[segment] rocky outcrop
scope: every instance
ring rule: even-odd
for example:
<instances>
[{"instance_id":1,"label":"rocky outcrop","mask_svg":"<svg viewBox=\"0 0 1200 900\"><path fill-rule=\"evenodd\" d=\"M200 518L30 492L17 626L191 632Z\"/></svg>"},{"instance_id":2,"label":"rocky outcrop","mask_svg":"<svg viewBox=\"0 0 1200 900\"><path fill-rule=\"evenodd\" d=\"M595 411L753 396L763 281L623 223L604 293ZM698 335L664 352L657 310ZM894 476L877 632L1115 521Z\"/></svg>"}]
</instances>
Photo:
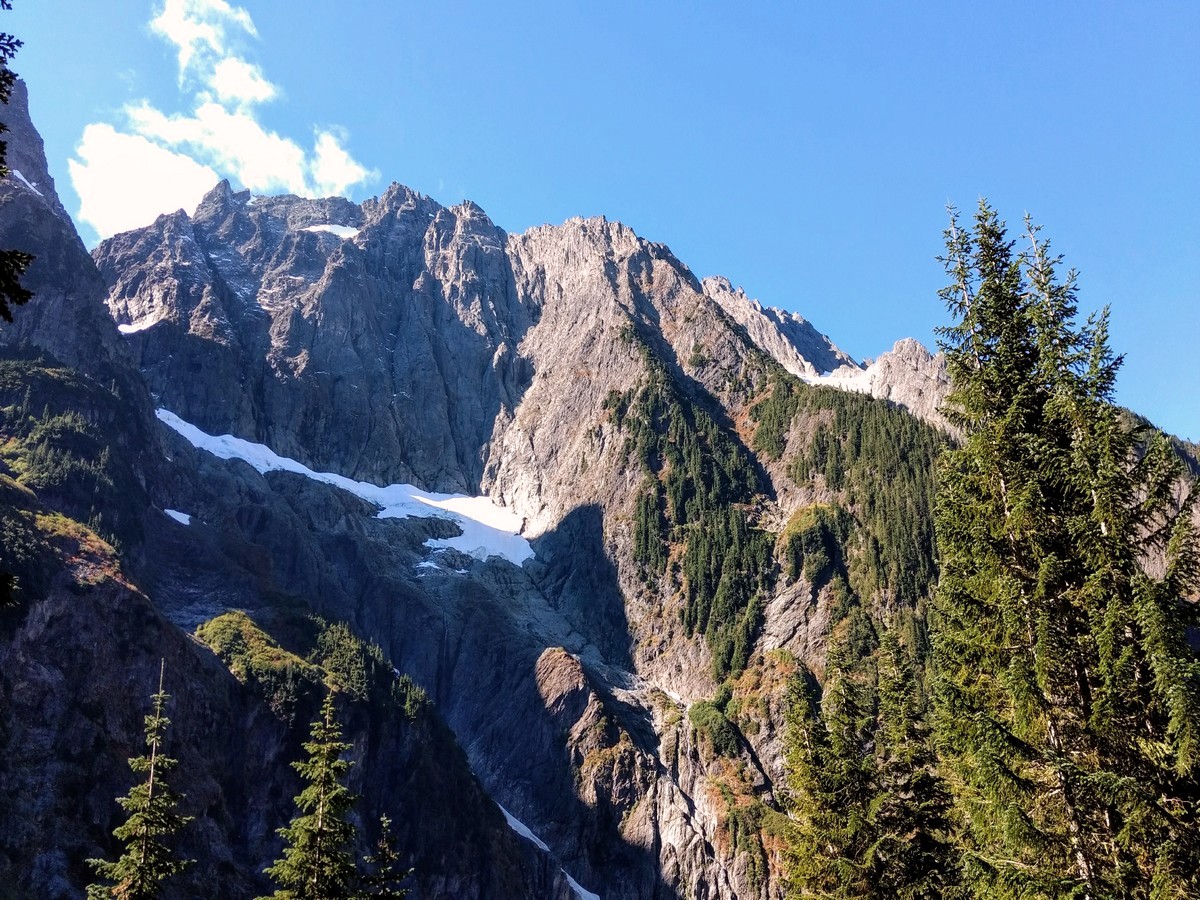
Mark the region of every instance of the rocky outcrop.
<instances>
[{"instance_id":1,"label":"rocky outcrop","mask_svg":"<svg viewBox=\"0 0 1200 900\"><path fill-rule=\"evenodd\" d=\"M723 836L725 764L703 753L687 719L658 711L663 696L698 702L716 691L708 644L679 625L678 598L648 589L632 557L632 507L643 476L607 406L612 397L638 391L658 366L691 409L703 410L738 444L751 440L750 407L764 394L774 363L735 316L752 307L715 296L669 250L604 219L578 219L509 237L470 203L448 210L397 185L359 207L292 198L254 199L219 185L191 217L177 214L103 244L95 256L111 287L109 303L162 404L210 432L230 431L313 467L373 481L413 481L428 489L485 492L521 516L537 557L523 566L428 557L429 523L374 519L361 503L292 475L260 477L173 443L174 482L157 500L205 523L160 550L153 535L144 576L168 614L189 622L220 607L270 605L292 596L376 639L434 697L487 789L543 839L578 882L612 899L692 894L723 898L756 896L774 882L747 869L744 851ZM773 320L760 313L797 361L799 336L808 335L809 372L848 358L799 319ZM661 757L667 737L675 749L670 766ZM194 584L208 585L199 609ZM792 627L792 642L814 640Z\"/></svg>"},{"instance_id":2,"label":"rocky outcrop","mask_svg":"<svg viewBox=\"0 0 1200 900\"><path fill-rule=\"evenodd\" d=\"M897 342L891 350L882 354L864 368L844 366L818 379L806 379L813 383L863 393L891 402L906 409L919 418L950 434L958 433L941 411L951 385L942 353L932 354L915 339L907 338Z\"/></svg>"},{"instance_id":3,"label":"rocky outcrop","mask_svg":"<svg viewBox=\"0 0 1200 900\"><path fill-rule=\"evenodd\" d=\"M168 883L165 896L176 898L254 896L269 889L261 871L280 851L276 829L295 815L291 799L302 787L286 761L302 758L303 724L315 710L309 702L293 724L268 711L261 695L235 679L211 653L174 627L116 566L111 549L79 527L49 538L52 553L62 560L42 596L17 611L0 613L0 699L5 705L5 752L0 771L0 870L17 895L74 899L92 877L83 860L115 852L109 833L122 819L115 801L134 782L125 760L141 752L143 716L163 660L172 696L167 751L181 761L171 783L185 795L180 810L197 818L181 835L179 853L204 863ZM474 779L446 729L426 712L406 720L403 710L386 715L360 703L340 708L352 749L351 789L364 796L357 811L362 826L371 829L382 812L393 818L400 852L420 868L415 882L421 896L486 898L574 896L555 865L513 833Z\"/></svg>"},{"instance_id":4,"label":"rocky outcrop","mask_svg":"<svg viewBox=\"0 0 1200 900\"><path fill-rule=\"evenodd\" d=\"M508 235L471 202L448 208L397 184L362 205L337 198L253 197L222 182L192 212L178 211L101 244L91 261L75 252L69 276L39 282L47 297L19 332L77 367L119 369L136 382L140 449L119 489L143 514L142 527L122 536L124 576L164 633L183 648L196 625L231 609L265 620L286 611L314 612L369 639L429 693L483 788L513 816L520 851L495 834L496 811L484 804L469 815L486 821L474 849L444 859L421 885L422 896L498 896L559 896L574 881L610 900L692 896L728 899L779 896L778 860L746 823L777 809L779 707L746 687L746 706L764 710L762 719L730 725L724 707L694 722L688 711L720 692L705 631L683 626L685 525L667 537L671 557L661 578L649 577L634 551L639 494L666 471L647 467L631 425L616 414L654 382L672 406L673 427L710 455L718 444L743 463L737 506L746 527L778 533L798 507L834 497L825 481L792 485L791 463L755 452L759 407L780 383L804 391L783 370L820 384L854 372L897 403L915 403L937 369L908 347L884 367L863 370L801 317L760 307L720 278L701 282L666 248L600 217ZM445 518L383 518L363 496L298 473L300 466L376 484L406 482L431 491L486 494L520 519L535 556L522 564L429 547L457 530ZM762 674L769 658L819 660L833 600L795 577L764 599L750 673ZM267 473L194 447L148 415L147 388L159 404L211 435L234 434L295 462ZM427 764L365 723L362 791L378 799L402 777L385 759ZM779 426L790 461L833 416L822 408L799 427ZM250 864L221 839L203 852L241 872ZM6 658L17 684L30 659L54 658L48 645ZM221 740L289 741L265 726L257 738L234 720ZM18 218L45 196L2 185ZM90 298L74 323L54 303L55 292ZM72 238L68 222L46 201L38 225ZM407 793L393 817L412 816L427 800ZM88 416L94 427L121 433L120 416ZM257 832L246 853L261 858L269 835ZM212 790L245 794L250 788L222 782ZM511 851L518 864L507 870L496 858ZM243 811L230 811L229 821L245 829ZM287 800L277 780L271 803ZM226 713L215 700L209 720Z\"/></svg>"},{"instance_id":5,"label":"rocky outcrop","mask_svg":"<svg viewBox=\"0 0 1200 900\"><path fill-rule=\"evenodd\" d=\"M726 277L706 277L702 283L706 294L711 297L740 325L745 328L751 340L774 358L789 372L798 377L813 377L823 375L842 367L861 368L853 359L835 346L828 337L817 331L810 322L798 314L771 307L764 307L758 301L748 298L742 289L733 287Z\"/></svg>"},{"instance_id":6,"label":"rocky outcrop","mask_svg":"<svg viewBox=\"0 0 1200 900\"><path fill-rule=\"evenodd\" d=\"M140 389L140 379L133 375L132 359L105 309L106 288L59 199L49 172L42 142L30 119L28 91L23 81L15 81L9 103L0 109L7 129L7 161L12 173L0 182L0 246L32 253L34 261L20 282L37 297L36 302L13 309L13 323L0 323L0 347L26 347L44 351L102 382L117 381L127 393Z\"/></svg>"},{"instance_id":7,"label":"rocky outcrop","mask_svg":"<svg viewBox=\"0 0 1200 900\"><path fill-rule=\"evenodd\" d=\"M267 491L254 473L193 456L157 423L138 362L165 374L167 361L140 356L137 325L182 335L174 377L191 370L195 409L212 407L227 422L256 419L271 392L238 389L252 351L270 345L269 333L256 333L236 292L244 287L232 262L201 260L205 228L235 227L221 211L238 204L237 194L213 191L194 222L182 212L158 221L159 248L135 234L128 251L151 253L155 266L127 285L130 302L113 320L105 284L58 202L19 82L5 119L11 128L9 158L22 174L0 182L0 245L25 249L38 257L23 281L36 295L0 332L0 522L4 534L0 567L17 578L18 608L0 611L0 701L6 711L0 759L0 872L15 896L77 897L92 875L84 860L113 852L111 831L121 813L114 801L132 781L126 761L140 745L145 700L162 657L171 678L172 752L182 760L176 781L197 818L180 849L206 863L170 888L167 896L253 896L267 888L261 871L280 851L275 828L287 822L299 784L288 762L300 756L305 722L280 720L253 689L239 682L189 634L201 621L239 604L262 614L316 610L372 625L373 607L342 600L330 564L347 556L325 504ZM477 781L449 731L431 713L410 726L351 705L346 709L355 765L352 786L368 798L361 814L367 830L384 810L396 823L405 858L418 865L416 897L574 897L560 862L513 831ZM308 222L347 222L345 200L269 207L266 224L289 217L301 236L291 244L297 265L339 237L326 230L304 231ZM184 526L176 507L188 505L214 523L228 515L233 527ZM313 531L301 531L291 502L303 507ZM395 601L388 583L376 583L382 607ZM207 385L205 375L213 364L222 375ZM238 539L243 530L255 533L258 543ZM301 583L306 593L284 593Z\"/></svg>"},{"instance_id":8,"label":"rocky outcrop","mask_svg":"<svg viewBox=\"0 0 1200 900\"><path fill-rule=\"evenodd\" d=\"M449 210L398 185L360 208L342 200L305 200L297 197L253 198L222 183L205 197L193 218L181 213L160 217L151 227L106 240L96 252L97 265L110 286L108 303L159 402L211 433L234 433L257 440L320 470L336 470L358 478L455 490L476 486L482 474L482 452L495 417L512 405L531 372L511 351L530 324L529 312L516 300L503 234L471 203ZM200 378L179 378L179 372L204 373Z\"/></svg>"},{"instance_id":9,"label":"rocky outcrop","mask_svg":"<svg viewBox=\"0 0 1200 900\"><path fill-rule=\"evenodd\" d=\"M955 431L940 410L950 386L943 355L932 354L916 340L909 338L898 341L893 348L867 364L860 364L836 347L800 315L760 305L721 277L709 277L703 281L704 289L747 333L753 342L792 374L808 382L862 393L897 404L924 421L950 433Z\"/></svg>"}]
</instances>

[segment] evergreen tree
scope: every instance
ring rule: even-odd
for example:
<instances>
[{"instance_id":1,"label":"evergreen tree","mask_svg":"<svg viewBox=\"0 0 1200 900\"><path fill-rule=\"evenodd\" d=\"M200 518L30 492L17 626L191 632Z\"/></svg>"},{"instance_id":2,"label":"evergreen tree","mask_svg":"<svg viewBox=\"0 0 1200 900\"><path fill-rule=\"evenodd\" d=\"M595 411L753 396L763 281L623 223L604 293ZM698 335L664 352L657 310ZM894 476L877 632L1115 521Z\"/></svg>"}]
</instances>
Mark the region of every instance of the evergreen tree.
<instances>
[{"instance_id":1,"label":"evergreen tree","mask_svg":"<svg viewBox=\"0 0 1200 900\"><path fill-rule=\"evenodd\" d=\"M11 306L25 304L31 297L32 293L20 284L20 279L34 259L31 254L18 250L6 249L0 251L0 318L12 322ZM0 104L8 104L16 75L9 67L9 62L22 45L21 41L9 33L0 32ZM6 142L0 139L0 179L8 177L10 171L6 163ZM11 10L11 0L0 0L0 9ZM0 135L8 128L0 121Z\"/></svg>"},{"instance_id":2,"label":"evergreen tree","mask_svg":"<svg viewBox=\"0 0 1200 900\"><path fill-rule=\"evenodd\" d=\"M957 856L950 817L951 800L948 788L938 772L929 733L917 700L916 677L906 648L902 647L893 630L883 631L878 671L879 716L875 739L878 763L876 792L870 807L870 817L877 837L869 852L870 881L880 897L922 900L948 896L957 882Z\"/></svg>"},{"instance_id":3,"label":"evergreen tree","mask_svg":"<svg viewBox=\"0 0 1200 900\"><path fill-rule=\"evenodd\" d=\"M400 855L395 847L390 818L386 814L380 816L380 837L375 846L374 852L363 858L369 873L362 878L363 889L359 897L366 898L384 898L384 900L401 900L409 895L409 890L401 887L401 882L411 876L413 869L400 869Z\"/></svg>"},{"instance_id":4,"label":"evergreen tree","mask_svg":"<svg viewBox=\"0 0 1200 900\"><path fill-rule=\"evenodd\" d=\"M180 797L166 783L163 776L177 766L177 761L162 754L162 744L169 721L163 713L169 696L163 689L164 666L160 666L159 690L152 696L153 710L145 719L145 740L150 755L129 759L130 768L137 774L145 774L146 780L132 788L128 795L117 800L128 814L127 820L112 833L125 844L125 851L116 862L94 859L87 860L104 883L89 885L87 892L89 900L116 898L123 900L148 900L158 897L161 882L187 868L194 861L181 859L164 843L192 819L176 813Z\"/></svg>"},{"instance_id":5,"label":"evergreen tree","mask_svg":"<svg viewBox=\"0 0 1200 900\"><path fill-rule=\"evenodd\" d=\"M1027 221L1028 250L1017 253L996 213L983 201L969 232L952 212L944 264L953 282L941 292L956 322L940 332L954 388L948 411L966 435L963 447L943 454L939 464L936 521L941 576L931 616L938 740L958 808L968 827L963 871L974 893L990 897L1179 897L1200 895L1200 665L1186 638L1198 621L1197 604L1183 600L1196 586L1198 554L1189 501L1175 501L1183 470L1162 436L1128 431L1111 401L1119 361L1108 350L1106 313L1077 326L1075 274L1057 277L1058 259ZM1161 572L1146 563L1152 555L1166 560Z\"/></svg>"},{"instance_id":6,"label":"evergreen tree","mask_svg":"<svg viewBox=\"0 0 1200 900\"><path fill-rule=\"evenodd\" d=\"M893 634L884 631L880 654L849 664L854 655L840 634L831 644L824 692L819 705L808 683L798 676L789 686L785 758L791 817L797 826L786 856L789 898L939 898L952 896L957 882L957 854L950 821L951 803L947 787L938 775L928 733L917 698L916 677L906 652ZM878 687L878 713L871 714L873 687Z\"/></svg>"},{"instance_id":7,"label":"evergreen tree","mask_svg":"<svg viewBox=\"0 0 1200 900\"><path fill-rule=\"evenodd\" d=\"M785 754L791 814L798 828L786 854L788 899L814 897L844 900L873 896L866 857L874 841L869 813L874 778L873 757L864 751L867 741L863 731L867 720L860 703L860 687L847 670L839 647L830 650L825 689L819 707L807 681L799 675L789 684Z\"/></svg>"},{"instance_id":8,"label":"evergreen tree","mask_svg":"<svg viewBox=\"0 0 1200 900\"><path fill-rule=\"evenodd\" d=\"M348 816L356 800L343 783L352 763L342 757L351 745L341 740L342 734L335 717L333 691L328 691L318 718L311 723L310 740L303 745L309 757L293 764L307 785L294 800L300 812L288 826L279 830L285 841L283 857L265 871L279 887L270 900L340 900L353 897L357 874L351 849L356 837L356 829Z\"/></svg>"}]
</instances>

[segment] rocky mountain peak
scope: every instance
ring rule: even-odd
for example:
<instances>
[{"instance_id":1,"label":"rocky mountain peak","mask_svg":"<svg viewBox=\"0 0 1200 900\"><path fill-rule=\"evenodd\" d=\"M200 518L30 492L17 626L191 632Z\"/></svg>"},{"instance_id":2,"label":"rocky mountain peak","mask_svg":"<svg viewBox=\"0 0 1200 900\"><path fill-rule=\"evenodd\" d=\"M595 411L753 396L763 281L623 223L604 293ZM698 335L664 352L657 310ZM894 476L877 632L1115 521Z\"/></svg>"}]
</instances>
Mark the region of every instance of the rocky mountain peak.
<instances>
[{"instance_id":1,"label":"rocky mountain peak","mask_svg":"<svg viewBox=\"0 0 1200 900\"><path fill-rule=\"evenodd\" d=\"M735 288L726 277L717 276L705 278L702 283L705 293L721 306L735 321L746 329L751 339L793 374L802 377L818 376L846 365L854 367L859 366L848 354L844 353L800 315L763 305L747 296L742 288Z\"/></svg>"},{"instance_id":2,"label":"rocky mountain peak","mask_svg":"<svg viewBox=\"0 0 1200 900\"><path fill-rule=\"evenodd\" d=\"M249 190L234 192L228 179L223 179L203 197L193 213L193 219L199 222L219 221L227 217L234 208L242 207L250 200L251 194Z\"/></svg>"},{"instance_id":3,"label":"rocky mountain peak","mask_svg":"<svg viewBox=\"0 0 1200 900\"><path fill-rule=\"evenodd\" d=\"M865 366L844 366L818 378L808 378L808 382L866 394L895 403L919 418L950 434L957 433L942 413L941 408L950 389L950 383L943 354L933 354L914 338L905 338L895 343L894 347Z\"/></svg>"},{"instance_id":4,"label":"rocky mountain peak","mask_svg":"<svg viewBox=\"0 0 1200 900\"><path fill-rule=\"evenodd\" d=\"M802 570L777 579L770 555L775 533L805 505L830 500L829 484L794 480L792 461L828 422L828 394L787 380L769 356L807 381L887 394L937 378L936 360L906 341L865 370L802 317L764 307L722 277L701 281L668 249L605 217L577 218L510 236L470 200L446 207L398 183L359 205L342 198L254 197L222 180L198 204L101 243L90 260L68 226L25 184L0 184L0 236L51 234L35 251L50 266L68 261L83 290L42 275L36 321L40 337L79 359L108 340L163 409L145 417L159 439L145 475L145 544L136 547L129 566L169 626L188 629L231 608L265 619L309 611L378 642L396 667L422 685L460 738L474 776L511 813L499 817L551 867L539 881L589 897L565 872L612 900L678 896L700 886L714 900L778 895L769 864L732 841L731 784L765 811L778 770L780 717L757 692L764 651L783 649L774 666L820 657L833 597ZM489 510L532 554L519 559L446 545L471 517L392 516L367 499L401 488L414 506ZM727 673L754 666L735 705L710 703L706 719L692 718L686 707L714 697ZM395 771L363 758L363 794L393 797ZM472 893L451 884L429 896L557 896L526 879L513 889ZM690 620L708 595L729 601L710 630ZM846 405L919 429L909 416L855 397ZM208 654L206 665L227 679L224 663ZM447 868L476 871L479 861L454 861ZM657 574L645 548L663 550ZM264 825L254 856L275 834ZM750 716L736 725L718 707ZM773 401L776 421L757 414Z\"/></svg>"},{"instance_id":5,"label":"rocky mountain peak","mask_svg":"<svg viewBox=\"0 0 1200 900\"><path fill-rule=\"evenodd\" d=\"M24 81L18 77L14 82L8 104L0 109L0 115L8 129L7 142L7 164L12 172L9 181L12 186L26 190L36 197L57 216L67 223L71 221L57 194L54 180L49 172L43 142L30 117L28 88Z\"/></svg>"},{"instance_id":6,"label":"rocky mountain peak","mask_svg":"<svg viewBox=\"0 0 1200 900\"><path fill-rule=\"evenodd\" d=\"M366 217L373 220L388 212L396 212L403 209L418 209L432 216L442 206L430 198L398 182L392 182L379 197L367 199L361 206Z\"/></svg>"},{"instance_id":7,"label":"rocky mountain peak","mask_svg":"<svg viewBox=\"0 0 1200 900\"><path fill-rule=\"evenodd\" d=\"M105 287L56 192L54 181L49 173L42 140L30 118L28 89L20 78L14 82L10 102L0 110L9 132L5 135L10 176L0 181L0 246L27 251L35 260L21 280L23 285L34 294L36 300L14 310L14 321L0 329L0 346L35 346L92 376L110 382L136 378L127 352L104 305Z\"/></svg>"}]
</instances>

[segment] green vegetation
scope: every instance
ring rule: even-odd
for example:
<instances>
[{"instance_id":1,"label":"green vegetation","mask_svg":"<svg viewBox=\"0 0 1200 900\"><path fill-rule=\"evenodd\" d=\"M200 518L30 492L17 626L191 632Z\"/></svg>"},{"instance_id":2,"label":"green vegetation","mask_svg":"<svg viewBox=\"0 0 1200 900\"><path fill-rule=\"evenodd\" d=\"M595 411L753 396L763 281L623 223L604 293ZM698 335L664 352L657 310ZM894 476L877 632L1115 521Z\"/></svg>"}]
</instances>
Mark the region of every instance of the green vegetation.
<instances>
[{"instance_id":1,"label":"green vegetation","mask_svg":"<svg viewBox=\"0 0 1200 900\"><path fill-rule=\"evenodd\" d=\"M269 900L350 900L353 896L357 873L352 849L358 831L348 817L357 799L345 786L344 781L352 763L342 757L352 746L342 741L342 731L335 718L333 691L328 691L318 718L311 723L310 740L303 745L309 758L292 764L307 784L295 801L300 812L287 827L278 830L285 840L282 858L265 871L279 887Z\"/></svg>"},{"instance_id":2,"label":"green vegetation","mask_svg":"<svg viewBox=\"0 0 1200 900\"><path fill-rule=\"evenodd\" d=\"M112 832L126 847L115 863L99 859L87 860L102 882L87 887L88 900L115 898L121 900L153 900L159 896L162 882L186 869L193 861L180 859L165 841L169 840L193 818L180 815L176 810L181 798L165 782L165 775L177 766L177 761L162 754L163 741L169 721L163 713L169 696L163 689L163 673L160 667L159 690L152 696L153 710L145 719L145 741L150 755L132 758L128 763L135 774L145 774L145 781L133 787L127 796L117 799L127 814L127 820Z\"/></svg>"},{"instance_id":3,"label":"green vegetation","mask_svg":"<svg viewBox=\"0 0 1200 900\"><path fill-rule=\"evenodd\" d=\"M286 721L292 720L301 693L311 684L319 682L322 676L317 667L285 649L243 612L231 611L204 623L197 628L196 637L216 654L239 681L252 687L265 698L272 712Z\"/></svg>"},{"instance_id":4,"label":"green vegetation","mask_svg":"<svg viewBox=\"0 0 1200 900\"><path fill-rule=\"evenodd\" d=\"M948 789L936 770L936 762L924 721L909 649L902 646L893 632L884 631L872 666L851 664L852 654L838 638L831 644L823 694L819 698L813 684L802 672L794 675L787 691L785 754L789 807L796 826L786 851L788 897L891 898L931 898L948 896L957 882L957 852L950 816L951 803Z\"/></svg>"},{"instance_id":5,"label":"green vegetation","mask_svg":"<svg viewBox=\"0 0 1200 900\"><path fill-rule=\"evenodd\" d=\"M667 572L671 546L682 543L681 566L684 583L683 624L688 635L703 633L712 653L715 680L744 669L760 626L762 593L771 586L773 571L770 536L752 524L748 508L760 490L759 475L749 454L712 416L689 398L646 344L641 345L649 376L640 388L625 394L612 392L605 403L615 424L628 432L627 447L646 475L635 502L632 551L646 581L655 586Z\"/></svg>"},{"instance_id":6,"label":"green vegetation","mask_svg":"<svg viewBox=\"0 0 1200 900\"><path fill-rule=\"evenodd\" d=\"M728 506L723 510L716 510L700 519L688 533L682 562L686 603L682 616L687 633L703 633L713 654L713 677L718 681L741 672L747 664L761 625L762 599L773 583L774 566L771 553L771 536L750 524L746 510Z\"/></svg>"},{"instance_id":7,"label":"green vegetation","mask_svg":"<svg viewBox=\"0 0 1200 900\"><path fill-rule=\"evenodd\" d=\"M894 631L885 631L881 637L877 679L878 701L874 741L875 756L872 800L868 811L876 839L870 850L871 880L880 897L911 899L947 896L958 884L958 857L949 788L937 770L937 763L910 649L899 641Z\"/></svg>"},{"instance_id":8,"label":"green vegetation","mask_svg":"<svg viewBox=\"0 0 1200 900\"><path fill-rule=\"evenodd\" d=\"M1108 351L1105 315L1077 326L1074 275L1060 281L1046 243L1029 226L1027 251L1018 254L993 210L983 204L969 232L952 218L945 264L953 282L942 294L956 319L942 334L954 387L950 413L966 441L941 453L937 469L936 532L941 569L926 640L920 602L934 569L920 521L928 515L929 482L918 462L940 448L904 423L908 453L889 457L876 427L887 418L861 400L776 381L772 396L755 407L757 448L777 457L797 439L806 447L788 466L797 481L817 475L837 502L809 506L794 516L778 543L786 577L831 586L837 599L823 694L797 676L789 691L786 769L795 830L787 848L789 897L1182 897L1200 894L1200 658L1187 639L1200 625L1200 552L1180 449L1112 405L1118 361ZM892 629L879 630L857 600L875 586L918 601L891 613ZM931 677L921 671L927 644L932 647ZM838 415L863 403L851 421Z\"/></svg>"},{"instance_id":9,"label":"green vegetation","mask_svg":"<svg viewBox=\"0 0 1200 900\"><path fill-rule=\"evenodd\" d=\"M701 735L711 749L717 756L736 757L741 747L741 740L736 728L728 719L718 698L718 702L700 701L691 705L688 711L688 718L698 735Z\"/></svg>"},{"instance_id":10,"label":"green vegetation","mask_svg":"<svg viewBox=\"0 0 1200 900\"><path fill-rule=\"evenodd\" d=\"M0 609L17 606L28 591L38 594L46 578L49 566L46 558L48 551L38 532L35 513L31 508L37 501L33 492L0 473Z\"/></svg>"},{"instance_id":11,"label":"green vegetation","mask_svg":"<svg viewBox=\"0 0 1200 900\"><path fill-rule=\"evenodd\" d=\"M145 493L122 448L115 443L122 430L114 426L128 414L117 396L40 352L6 348L0 358L0 608L16 605L22 596L36 596L46 587L53 554L68 554L71 542L97 550L97 541L82 534L83 525L100 536L111 549L140 540L142 518L146 505Z\"/></svg>"},{"instance_id":12,"label":"green vegetation","mask_svg":"<svg viewBox=\"0 0 1200 900\"><path fill-rule=\"evenodd\" d=\"M302 813L280 832L287 840L283 856L268 872L280 887L274 898L405 897L408 892L399 886L412 872L400 869L387 815L381 818L381 834L374 850L362 859L364 871L360 878L351 854L358 835L348 817L355 800L342 785L350 764L340 757L351 746L341 741L341 730L333 715L333 693L369 708L374 716L386 721L398 713L411 723L421 718L428 726L432 711L425 693L406 676L397 677L380 648L357 637L345 623L330 623L319 617L276 614L271 621L272 630L283 637L288 647L242 611L230 611L199 626L195 636L212 649L238 679L263 696L274 713L289 724L301 709L310 707L314 695L323 695L322 708L310 727L310 741L304 745L309 760L293 764L309 784L295 800ZM430 736L430 752L445 758L458 750L448 732L435 729Z\"/></svg>"},{"instance_id":13,"label":"green vegetation","mask_svg":"<svg viewBox=\"0 0 1200 900\"><path fill-rule=\"evenodd\" d=\"M799 485L820 476L826 489L838 498L837 505L853 517L853 527L842 519L829 523L849 565L848 572L853 589L864 598L883 588L911 603L928 594L936 574L932 521L934 460L946 441L935 429L885 402L854 393L806 385L778 370L771 379L770 394L751 409L751 416L757 424L753 439L754 448L777 460L784 452L789 431L803 437L802 445L786 466L789 476Z\"/></svg>"},{"instance_id":14,"label":"green vegetation","mask_svg":"<svg viewBox=\"0 0 1200 900\"><path fill-rule=\"evenodd\" d=\"M401 869L401 858L395 847L391 819L385 814L380 817L379 828L380 836L372 852L365 857L363 861L368 871L361 879L363 888L359 897L374 897L383 900L401 900L409 896L410 890L401 887L401 883L413 874L413 869Z\"/></svg>"},{"instance_id":15,"label":"green vegetation","mask_svg":"<svg viewBox=\"0 0 1200 900\"><path fill-rule=\"evenodd\" d=\"M1119 361L1108 350L1106 314L1077 325L1074 273L1060 281L1055 258L1027 221L1026 250L1017 253L996 213L983 202L969 230L952 215L944 261L951 283L942 293L955 322L941 333L954 386L951 404L966 444L943 455L938 473L937 535L942 572L931 616L938 747L964 829L963 873L974 895L992 897L1200 897L1200 660L1188 643L1188 631L1200 625L1200 606L1194 601L1200 557L1189 504L1176 501L1183 469L1164 438L1129 431L1111 400ZM1150 568L1148 554L1163 561Z\"/></svg>"},{"instance_id":16,"label":"green vegetation","mask_svg":"<svg viewBox=\"0 0 1200 900\"><path fill-rule=\"evenodd\" d=\"M728 831L732 848L743 859L746 869L746 876L751 886L757 890L765 883L768 872L768 862L762 838L765 822L773 812L756 798L737 795L723 782L719 787L725 807L724 823Z\"/></svg>"},{"instance_id":17,"label":"green vegetation","mask_svg":"<svg viewBox=\"0 0 1200 900\"><path fill-rule=\"evenodd\" d=\"M869 744L868 711L863 708L862 687L834 654L828 666L824 697L820 704L810 682L802 675L797 675L789 686L785 755L790 808L797 827L786 857L789 897L816 896L846 898L871 896L868 859L873 838L869 812L872 793L873 758L863 751Z\"/></svg>"},{"instance_id":18,"label":"green vegetation","mask_svg":"<svg viewBox=\"0 0 1200 900\"><path fill-rule=\"evenodd\" d=\"M868 599L885 592L890 606L918 607L928 595L935 575L932 517L933 463L945 440L932 428L884 402L854 394L807 386L769 364L769 393L751 409L755 448L774 459L785 453L789 432L806 436L785 468L798 485L816 481L835 501L812 506L790 522L778 547L784 573L791 581L803 574L818 592L827 586L833 591L835 624ZM627 448L645 474L634 503L633 556L649 586L658 587L669 573L681 576L683 604L681 621L687 634L703 634L713 654L713 677L719 682L744 670L761 626L762 606L778 575L771 535L755 525L753 509L762 487L754 461L729 431L695 403L677 385L666 367L632 331L629 340L640 343L649 376L637 390L610 393L605 405L613 422L628 433ZM863 655L875 649L867 626L856 620Z\"/></svg>"},{"instance_id":19,"label":"green vegetation","mask_svg":"<svg viewBox=\"0 0 1200 900\"><path fill-rule=\"evenodd\" d=\"M412 720L430 705L425 693L406 676L396 677L380 646L359 639L345 623L330 623L317 616L302 616L276 612L271 616L270 628L285 639L287 647L242 611L230 611L200 625L195 636L215 653L236 677L264 697L275 715L291 723L303 702L324 682L380 714L393 704Z\"/></svg>"},{"instance_id":20,"label":"green vegetation","mask_svg":"<svg viewBox=\"0 0 1200 900\"><path fill-rule=\"evenodd\" d=\"M782 536L783 541L785 570L789 580L796 580L802 573L817 591L836 574L845 572L843 549L849 539L853 526L853 520L845 510L839 507L822 504L801 508L790 520Z\"/></svg>"},{"instance_id":21,"label":"green vegetation","mask_svg":"<svg viewBox=\"0 0 1200 900\"><path fill-rule=\"evenodd\" d=\"M147 504L145 492L130 463L127 449L115 443L123 429L113 427L128 415L120 399L91 380L41 354L19 355L0 358L0 432L5 436L0 448L0 462L20 484L33 488L43 501L96 531L115 547L141 539L141 517Z\"/></svg>"}]
</instances>

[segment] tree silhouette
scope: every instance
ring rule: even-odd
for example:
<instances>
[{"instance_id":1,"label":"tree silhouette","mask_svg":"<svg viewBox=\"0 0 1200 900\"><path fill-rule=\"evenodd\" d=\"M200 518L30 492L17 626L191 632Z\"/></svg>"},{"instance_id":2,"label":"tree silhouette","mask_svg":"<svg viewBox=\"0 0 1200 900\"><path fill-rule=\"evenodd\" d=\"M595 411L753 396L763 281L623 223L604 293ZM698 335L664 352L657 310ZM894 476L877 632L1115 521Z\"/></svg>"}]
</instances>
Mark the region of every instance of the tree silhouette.
<instances>
[{"instance_id":1,"label":"tree silhouette","mask_svg":"<svg viewBox=\"0 0 1200 900\"><path fill-rule=\"evenodd\" d=\"M342 757L351 745L342 741L341 729L335 717L333 691L328 691L318 718L311 723L310 740L303 745L310 757L292 764L308 784L294 800L300 812L287 827L278 830L285 840L282 858L265 871L279 887L269 900L340 900L353 897L357 874L352 848L357 830L347 816L357 799L342 782L353 763Z\"/></svg>"},{"instance_id":2,"label":"tree silhouette","mask_svg":"<svg viewBox=\"0 0 1200 900\"><path fill-rule=\"evenodd\" d=\"M179 858L164 841L174 835L193 818L177 814L176 810L181 797L168 786L163 776L177 766L177 761L162 754L163 739L169 722L163 712L169 696L163 689L164 665L160 664L159 690L152 696L153 710L145 719L145 741L150 754L128 760L134 773L145 774L145 781L134 786L127 795L117 800L128 814L127 820L112 833L126 845L123 853L114 863L99 859L88 860L102 882L88 886L88 899L151 900L159 895L160 882L185 870L193 861Z\"/></svg>"}]
</instances>

